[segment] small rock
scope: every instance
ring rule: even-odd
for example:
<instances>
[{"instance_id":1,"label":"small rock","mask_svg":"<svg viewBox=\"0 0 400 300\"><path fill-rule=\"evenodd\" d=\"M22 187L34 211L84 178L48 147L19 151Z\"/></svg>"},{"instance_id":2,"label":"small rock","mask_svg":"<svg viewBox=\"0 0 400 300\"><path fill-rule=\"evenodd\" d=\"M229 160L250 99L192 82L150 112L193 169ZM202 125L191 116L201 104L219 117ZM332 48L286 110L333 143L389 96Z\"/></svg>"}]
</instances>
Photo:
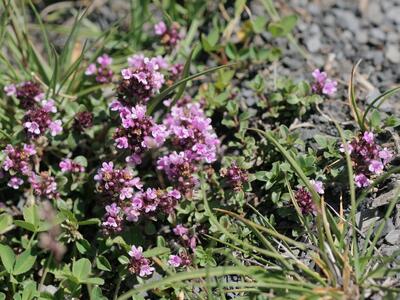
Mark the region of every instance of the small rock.
<instances>
[{"instance_id":1,"label":"small rock","mask_svg":"<svg viewBox=\"0 0 400 300\"><path fill-rule=\"evenodd\" d=\"M400 50L398 45L391 44L387 47L386 52L386 56L389 61L393 63L400 63Z\"/></svg>"},{"instance_id":2,"label":"small rock","mask_svg":"<svg viewBox=\"0 0 400 300\"><path fill-rule=\"evenodd\" d=\"M400 231L398 228L397 230L393 230L388 234L386 235L385 239L389 244L394 245L400 244Z\"/></svg>"},{"instance_id":3,"label":"small rock","mask_svg":"<svg viewBox=\"0 0 400 300\"><path fill-rule=\"evenodd\" d=\"M370 33L371 37L376 39L380 41L384 41L386 37L386 35L384 31L379 28L372 28L370 31Z\"/></svg>"},{"instance_id":4,"label":"small rock","mask_svg":"<svg viewBox=\"0 0 400 300\"><path fill-rule=\"evenodd\" d=\"M306 43L307 49L311 52L316 52L321 48L321 44L320 37L316 35L311 37L306 41Z\"/></svg>"},{"instance_id":5,"label":"small rock","mask_svg":"<svg viewBox=\"0 0 400 300\"><path fill-rule=\"evenodd\" d=\"M370 22L376 25L379 25L382 21L384 17L380 6L378 2L370 2L368 5L368 10L367 8L366 16Z\"/></svg>"},{"instance_id":6,"label":"small rock","mask_svg":"<svg viewBox=\"0 0 400 300\"><path fill-rule=\"evenodd\" d=\"M336 9L335 8L334 13L337 17L338 18L337 23L339 26L345 29L348 29L354 33L358 32L360 26L359 25L359 20L352 11L348 10Z\"/></svg>"},{"instance_id":7,"label":"small rock","mask_svg":"<svg viewBox=\"0 0 400 300\"><path fill-rule=\"evenodd\" d=\"M368 39L368 32L366 30L362 30L356 33L355 34L356 41L361 44L363 44L367 43Z\"/></svg>"},{"instance_id":8,"label":"small rock","mask_svg":"<svg viewBox=\"0 0 400 300\"><path fill-rule=\"evenodd\" d=\"M399 19L400 13L400 6L396 6L398 7L393 7L387 10L386 15L387 18L393 22L397 24L400 24L400 17Z\"/></svg>"}]
</instances>

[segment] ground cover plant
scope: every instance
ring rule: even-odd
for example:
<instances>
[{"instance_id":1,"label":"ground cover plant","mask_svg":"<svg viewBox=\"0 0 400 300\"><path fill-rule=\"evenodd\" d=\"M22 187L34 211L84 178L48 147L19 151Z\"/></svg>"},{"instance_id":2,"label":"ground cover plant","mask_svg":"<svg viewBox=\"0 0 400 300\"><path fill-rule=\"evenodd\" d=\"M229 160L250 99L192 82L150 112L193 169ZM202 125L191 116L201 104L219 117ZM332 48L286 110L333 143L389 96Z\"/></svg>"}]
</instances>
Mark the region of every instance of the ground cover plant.
<instances>
[{"instance_id":1,"label":"ground cover plant","mask_svg":"<svg viewBox=\"0 0 400 300\"><path fill-rule=\"evenodd\" d=\"M385 110L400 89L394 83L372 96L366 95L364 87L371 85L360 71L369 61L354 60L345 80L332 70L332 62L320 63L309 53L308 44L297 36L302 14L278 1L127 1L59 2L3 0L0 5L0 63L3 70L0 75L0 299L396 299L400 293L400 250L399 120L396 108ZM291 55L305 63L300 76L282 71Z\"/></svg>"}]
</instances>

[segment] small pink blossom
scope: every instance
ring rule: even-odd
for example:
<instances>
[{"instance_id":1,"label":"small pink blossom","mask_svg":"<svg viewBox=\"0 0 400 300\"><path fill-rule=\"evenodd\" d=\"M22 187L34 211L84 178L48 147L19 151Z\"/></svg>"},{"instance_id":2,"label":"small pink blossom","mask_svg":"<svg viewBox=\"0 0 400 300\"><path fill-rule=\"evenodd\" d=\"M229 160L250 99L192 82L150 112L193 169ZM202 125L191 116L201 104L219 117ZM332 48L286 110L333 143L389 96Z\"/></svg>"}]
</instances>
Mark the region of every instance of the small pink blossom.
<instances>
[{"instance_id":1,"label":"small pink blossom","mask_svg":"<svg viewBox=\"0 0 400 300\"><path fill-rule=\"evenodd\" d=\"M40 128L38 123L34 122L26 122L22 125L26 128L28 132L33 133L37 135L39 135L41 133Z\"/></svg>"},{"instance_id":2,"label":"small pink blossom","mask_svg":"<svg viewBox=\"0 0 400 300\"><path fill-rule=\"evenodd\" d=\"M324 194L324 189L323 182L321 181L310 180L310 182L313 186L315 190L318 194Z\"/></svg>"},{"instance_id":3,"label":"small pink blossom","mask_svg":"<svg viewBox=\"0 0 400 300\"><path fill-rule=\"evenodd\" d=\"M9 181L7 185L12 188L15 189L19 189L19 187L25 182L20 178L16 177L12 177Z\"/></svg>"},{"instance_id":4,"label":"small pink blossom","mask_svg":"<svg viewBox=\"0 0 400 300\"><path fill-rule=\"evenodd\" d=\"M63 129L62 128L62 124L61 120L56 120L52 122L51 122L49 126L51 136L55 136L61 133Z\"/></svg>"},{"instance_id":5,"label":"small pink blossom","mask_svg":"<svg viewBox=\"0 0 400 300\"><path fill-rule=\"evenodd\" d=\"M96 65L92 63L93 64L91 64L87 67L85 71L85 75L90 76L90 75L94 75L97 71L97 69Z\"/></svg>"},{"instance_id":6,"label":"small pink blossom","mask_svg":"<svg viewBox=\"0 0 400 300\"><path fill-rule=\"evenodd\" d=\"M155 269L149 265L147 264L143 264L140 268L139 276L142 277L148 276L152 274L153 273Z\"/></svg>"},{"instance_id":7,"label":"small pink blossom","mask_svg":"<svg viewBox=\"0 0 400 300\"><path fill-rule=\"evenodd\" d=\"M15 85L13 84L11 84L4 87L4 92L5 92L7 96L11 96L16 95L17 90Z\"/></svg>"},{"instance_id":8,"label":"small pink blossom","mask_svg":"<svg viewBox=\"0 0 400 300\"><path fill-rule=\"evenodd\" d=\"M182 237L183 236L188 234L189 230L181 224L178 224L173 230L173 232L177 235Z\"/></svg>"},{"instance_id":9,"label":"small pink blossom","mask_svg":"<svg viewBox=\"0 0 400 300\"><path fill-rule=\"evenodd\" d=\"M168 264L174 267L179 267L182 263L182 258L181 260L180 256L176 255L170 255L169 257Z\"/></svg>"},{"instance_id":10,"label":"small pink blossom","mask_svg":"<svg viewBox=\"0 0 400 300\"><path fill-rule=\"evenodd\" d=\"M160 36L164 34L165 32L166 34L167 28L166 24L162 21L160 21L160 22L154 25L154 30L155 34Z\"/></svg>"},{"instance_id":11,"label":"small pink blossom","mask_svg":"<svg viewBox=\"0 0 400 300\"><path fill-rule=\"evenodd\" d=\"M383 171L384 166L383 165L381 161L377 160L373 160L370 162L369 169L370 171L376 174L381 174Z\"/></svg>"},{"instance_id":12,"label":"small pink blossom","mask_svg":"<svg viewBox=\"0 0 400 300\"><path fill-rule=\"evenodd\" d=\"M366 131L365 133L364 131L363 138L368 144L373 144L374 142L374 134L371 132Z\"/></svg>"},{"instance_id":13,"label":"small pink blossom","mask_svg":"<svg viewBox=\"0 0 400 300\"><path fill-rule=\"evenodd\" d=\"M128 252L129 256L130 256L138 260L142 258L143 256L143 248L141 246L137 247L136 246L132 246L130 251Z\"/></svg>"},{"instance_id":14,"label":"small pink blossom","mask_svg":"<svg viewBox=\"0 0 400 300\"><path fill-rule=\"evenodd\" d=\"M104 55L98 57L97 59L97 63L101 65L104 68L110 66L112 63L112 58L106 54L102 54Z\"/></svg>"},{"instance_id":15,"label":"small pink blossom","mask_svg":"<svg viewBox=\"0 0 400 300\"><path fill-rule=\"evenodd\" d=\"M370 185L370 181L365 175L361 173L362 174L359 174L355 176L355 180L356 186L361 188L362 187L368 187Z\"/></svg>"}]
</instances>

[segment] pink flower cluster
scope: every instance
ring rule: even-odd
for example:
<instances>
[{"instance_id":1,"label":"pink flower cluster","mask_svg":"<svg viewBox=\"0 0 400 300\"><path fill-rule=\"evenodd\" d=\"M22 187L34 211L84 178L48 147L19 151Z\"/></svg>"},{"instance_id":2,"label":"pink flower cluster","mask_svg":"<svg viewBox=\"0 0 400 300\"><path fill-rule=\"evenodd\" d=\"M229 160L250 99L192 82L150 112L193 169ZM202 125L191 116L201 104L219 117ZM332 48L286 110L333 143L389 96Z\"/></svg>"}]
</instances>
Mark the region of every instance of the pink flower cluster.
<instances>
[{"instance_id":1,"label":"pink flower cluster","mask_svg":"<svg viewBox=\"0 0 400 300\"><path fill-rule=\"evenodd\" d=\"M59 164L59 168L60 167L62 172L67 173L82 173L85 171L85 167L84 167L78 163L77 163L72 160L68 158L65 158L67 159L63 159Z\"/></svg>"},{"instance_id":2,"label":"pink flower cluster","mask_svg":"<svg viewBox=\"0 0 400 300\"><path fill-rule=\"evenodd\" d=\"M59 193L57 191L57 183L55 182L55 178L52 176L47 172L41 172L39 175L33 172L32 172L28 178L28 180L32 187L35 194L40 197L50 199L54 199L59 197Z\"/></svg>"},{"instance_id":3,"label":"pink flower cluster","mask_svg":"<svg viewBox=\"0 0 400 300\"><path fill-rule=\"evenodd\" d=\"M23 144L23 147L14 147L11 145L7 145L3 152L5 154L5 158L2 167L6 171L8 172L11 177L7 185L14 189L19 189L24 183L24 176L30 184L35 194L40 197L50 199L58 198L57 186L55 179L47 172L42 172L38 175L33 170L33 158L36 154L36 150L34 145Z\"/></svg>"},{"instance_id":4,"label":"pink flower cluster","mask_svg":"<svg viewBox=\"0 0 400 300\"><path fill-rule=\"evenodd\" d=\"M327 95L328 96L332 96L336 93L337 89L337 82L328 78L326 72L322 72L318 69L316 69L312 72L312 76L313 76L315 81L314 82L312 86L312 90L314 93Z\"/></svg>"},{"instance_id":5,"label":"pink flower cluster","mask_svg":"<svg viewBox=\"0 0 400 300\"><path fill-rule=\"evenodd\" d=\"M183 246L183 247L178 255L170 255L167 263L173 267L182 267L191 265L192 260L188 252L188 250L194 251L196 247L197 242L195 236L189 233L189 229L185 227L181 224L178 224L173 230L174 234L179 237L180 242Z\"/></svg>"},{"instance_id":6,"label":"pink flower cluster","mask_svg":"<svg viewBox=\"0 0 400 300\"><path fill-rule=\"evenodd\" d=\"M141 247L132 246L130 251L128 253L131 258L129 266L129 271L133 274L135 274L141 277L145 277L150 275L154 272L155 268L151 266L151 264L150 260L144 257L143 254L143 248Z\"/></svg>"},{"instance_id":7,"label":"pink flower cluster","mask_svg":"<svg viewBox=\"0 0 400 300\"><path fill-rule=\"evenodd\" d=\"M149 58L142 55L134 55L128 59L129 67L121 70L122 79L117 88L117 101L126 106L132 106L139 103L144 103L149 100L152 96L160 90L165 81L164 76L160 71L161 69L169 67L168 65L162 57Z\"/></svg>"},{"instance_id":8,"label":"pink flower cluster","mask_svg":"<svg viewBox=\"0 0 400 300\"><path fill-rule=\"evenodd\" d=\"M202 163L213 163L216 159L217 149L220 142L211 125L211 119L206 117L199 103L188 103L184 101L171 108L171 112L166 116L163 123L169 133L169 138L172 144L179 152L175 151L159 158L157 162L157 168L164 171L170 181L176 183L181 192L189 196L199 180L194 176L198 169L198 165Z\"/></svg>"},{"instance_id":9,"label":"pink flower cluster","mask_svg":"<svg viewBox=\"0 0 400 300\"><path fill-rule=\"evenodd\" d=\"M31 81L27 81L16 85L12 84L5 87L4 90L8 96L16 96L16 98L20 100L21 107L27 110L23 119L23 127L24 127L28 137L35 138L44 134L48 129L52 136L59 135L62 131L62 124L61 120L52 120L51 114L58 112L53 99L44 99L44 94L39 84Z\"/></svg>"},{"instance_id":10,"label":"pink flower cluster","mask_svg":"<svg viewBox=\"0 0 400 300\"><path fill-rule=\"evenodd\" d=\"M54 100L50 99L46 100L40 100L40 106L35 106L28 110L25 114L23 121L23 126L29 138L35 138L40 136L44 134L48 129L52 136L56 136L62 132L62 124L61 120L52 120L51 114L57 112L57 109L55 105Z\"/></svg>"},{"instance_id":11,"label":"pink flower cluster","mask_svg":"<svg viewBox=\"0 0 400 300\"><path fill-rule=\"evenodd\" d=\"M385 167L391 159L393 155L391 151L386 148L383 148L377 144L373 133L367 131L353 139L347 146L353 165L355 172L355 182L358 187L366 187L370 185L372 177L382 174ZM340 149L341 152L345 152L345 148L343 144Z\"/></svg>"},{"instance_id":12,"label":"pink flower cluster","mask_svg":"<svg viewBox=\"0 0 400 300\"><path fill-rule=\"evenodd\" d=\"M122 200L131 198L134 192L134 188L140 190L143 186L143 185L138 177L134 177L132 172L129 168L122 169L114 168L114 162L103 162L102 167L97 173L94 178L97 182L97 189L109 198L114 199L118 199Z\"/></svg>"},{"instance_id":13,"label":"pink flower cluster","mask_svg":"<svg viewBox=\"0 0 400 300\"><path fill-rule=\"evenodd\" d=\"M315 205L312 199L311 193L306 189L303 187L301 187L296 190L295 195L295 199L301 210L302 214L306 215L308 214L315 213L316 211ZM320 195L324 194L324 187L322 181L310 180L310 182L313 186L314 190Z\"/></svg>"},{"instance_id":14,"label":"pink flower cluster","mask_svg":"<svg viewBox=\"0 0 400 300\"><path fill-rule=\"evenodd\" d=\"M234 163L228 168L224 168L220 170L222 171L220 172L221 176L226 178L229 184L234 190L235 191L241 191L243 187L243 184L248 181L248 172L245 170L239 167Z\"/></svg>"},{"instance_id":15,"label":"pink flower cluster","mask_svg":"<svg viewBox=\"0 0 400 300\"><path fill-rule=\"evenodd\" d=\"M11 84L4 87L4 91L5 91L7 96L15 96L20 102L21 107L25 109L30 109L35 106L37 102L41 101L44 97L43 91L38 83L31 81L28 81L17 84Z\"/></svg>"},{"instance_id":16,"label":"pink flower cluster","mask_svg":"<svg viewBox=\"0 0 400 300\"><path fill-rule=\"evenodd\" d=\"M81 132L85 131L85 129L87 129L93 126L93 113L88 111L84 111L82 112L78 112L75 117L74 120L74 125L73 125L75 129Z\"/></svg>"},{"instance_id":17,"label":"pink flower cluster","mask_svg":"<svg viewBox=\"0 0 400 300\"><path fill-rule=\"evenodd\" d=\"M99 83L108 83L112 82L113 75L113 71L111 70L112 58L106 54L102 54L104 55L98 57L96 63L97 61L97 65L94 63L90 64L87 68L85 72L85 75L90 76L95 76L95 80Z\"/></svg>"},{"instance_id":18,"label":"pink flower cluster","mask_svg":"<svg viewBox=\"0 0 400 300\"><path fill-rule=\"evenodd\" d=\"M160 22L154 25L154 31L156 35L161 37L161 43L171 48L177 45L177 44L181 39L182 38L179 32L180 28L179 24L175 22L174 21L168 29L167 25L162 21L160 21Z\"/></svg>"},{"instance_id":19,"label":"pink flower cluster","mask_svg":"<svg viewBox=\"0 0 400 300\"><path fill-rule=\"evenodd\" d=\"M116 148L121 149L130 149L131 154L126 161L135 164L141 164L141 155L146 149L160 147L164 142L168 134L165 126L156 124L151 117L146 115L146 107L141 105L136 105L130 109L126 107L117 105L112 107L113 110L119 110L121 121L121 126L117 128L114 134L114 137Z\"/></svg>"},{"instance_id":20,"label":"pink flower cluster","mask_svg":"<svg viewBox=\"0 0 400 300\"><path fill-rule=\"evenodd\" d=\"M173 213L174 209L178 202L181 197L180 192L174 189L165 190L149 188L145 191L141 191L135 194L130 200L130 204L125 210L126 218L128 221L137 222L140 216L150 216L155 214L159 210L166 214L170 214Z\"/></svg>"}]
</instances>

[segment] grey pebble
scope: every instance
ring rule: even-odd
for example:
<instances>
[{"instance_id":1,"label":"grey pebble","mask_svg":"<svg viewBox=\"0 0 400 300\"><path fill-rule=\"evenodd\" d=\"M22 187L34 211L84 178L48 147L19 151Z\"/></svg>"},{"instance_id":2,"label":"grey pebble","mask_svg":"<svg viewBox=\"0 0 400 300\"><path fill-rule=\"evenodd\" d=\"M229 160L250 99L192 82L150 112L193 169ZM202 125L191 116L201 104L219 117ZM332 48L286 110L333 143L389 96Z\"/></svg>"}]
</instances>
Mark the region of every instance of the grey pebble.
<instances>
[{"instance_id":1,"label":"grey pebble","mask_svg":"<svg viewBox=\"0 0 400 300\"><path fill-rule=\"evenodd\" d=\"M398 230L393 230L388 234L386 235L385 239L389 244L394 245L400 244L400 229L396 229Z\"/></svg>"},{"instance_id":2,"label":"grey pebble","mask_svg":"<svg viewBox=\"0 0 400 300\"><path fill-rule=\"evenodd\" d=\"M398 45L393 44L389 44L389 45L386 50L386 56L389 61L393 63L400 63L400 46Z\"/></svg>"}]
</instances>

